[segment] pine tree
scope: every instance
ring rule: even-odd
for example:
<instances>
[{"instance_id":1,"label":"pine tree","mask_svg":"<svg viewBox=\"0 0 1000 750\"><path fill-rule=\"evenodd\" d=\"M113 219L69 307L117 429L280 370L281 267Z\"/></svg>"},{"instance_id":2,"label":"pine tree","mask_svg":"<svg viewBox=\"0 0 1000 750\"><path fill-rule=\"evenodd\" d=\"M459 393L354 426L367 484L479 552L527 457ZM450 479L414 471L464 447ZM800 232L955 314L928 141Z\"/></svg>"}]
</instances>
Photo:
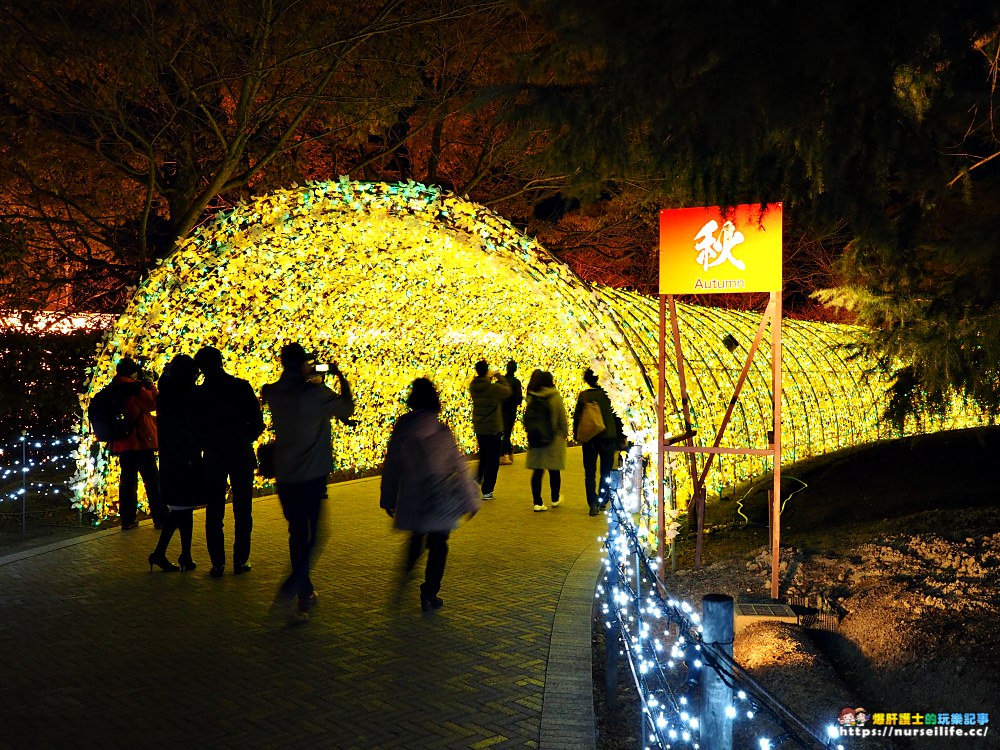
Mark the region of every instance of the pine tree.
<instances>
[{"instance_id":1,"label":"pine tree","mask_svg":"<svg viewBox=\"0 0 1000 750\"><path fill-rule=\"evenodd\" d=\"M842 288L823 299L845 301L872 334L858 344L878 351L897 376L892 411L899 418L924 404L940 403L953 389L993 411L1000 409L997 364L1000 351L1000 242L998 91L1000 7L971 0L917 5L899 0L875 3L846 0L818 5L784 0L762 3L625 0L614 4L587 0L569 4L553 0L534 5L551 32L548 44L536 54L523 81L521 118L551 135L548 164L572 169L576 194L595 197L609 181L628 179L662 184L663 207L783 201L787 217L822 234L839 227L848 235L838 267Z\"/></svg>"}]
</instances>

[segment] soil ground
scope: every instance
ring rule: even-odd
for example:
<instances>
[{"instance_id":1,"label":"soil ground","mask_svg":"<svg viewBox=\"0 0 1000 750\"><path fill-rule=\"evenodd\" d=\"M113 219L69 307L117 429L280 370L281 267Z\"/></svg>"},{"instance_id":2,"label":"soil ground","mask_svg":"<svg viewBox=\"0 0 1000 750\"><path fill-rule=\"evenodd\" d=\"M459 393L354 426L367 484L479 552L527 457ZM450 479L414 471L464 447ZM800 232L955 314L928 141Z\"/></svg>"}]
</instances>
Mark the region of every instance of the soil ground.
<instances>
[{"instance_id":1,"label":"soil ground","mask_svg":"<svg viewBox=\"0 0 1000 750\"><path fill-rule=\"evenodd\" d=\"M1000 428L979 428L889 441L819 457L783 469L780 599L830 612L829 630L770 625L757 626L736 637L736 660L802 718L819 728L835 722L841 707L862 705L871 713L975 712L1000 720L1000 491L996 476L1000 446ZM727 593L739 601L770 601L770 557L766 522L768 477L758 483L708 505L702 570L693 570L695 535L685 528L676 547L676 570L667 571L664 582L670 592L698 607L703 594ZM634 690L623 686L617 710L608 710L603 699L603 636L595 635L595 702L599 718L599 746L605 750L638 747L639 717ZM898 739L878 745L872 740L845 742L846 747L945 748L1000 748L1000 727L992 727L996 734L982 739ZM619 670L623 683L631 679L626 666Z\"/></svg>"}]
</instances>

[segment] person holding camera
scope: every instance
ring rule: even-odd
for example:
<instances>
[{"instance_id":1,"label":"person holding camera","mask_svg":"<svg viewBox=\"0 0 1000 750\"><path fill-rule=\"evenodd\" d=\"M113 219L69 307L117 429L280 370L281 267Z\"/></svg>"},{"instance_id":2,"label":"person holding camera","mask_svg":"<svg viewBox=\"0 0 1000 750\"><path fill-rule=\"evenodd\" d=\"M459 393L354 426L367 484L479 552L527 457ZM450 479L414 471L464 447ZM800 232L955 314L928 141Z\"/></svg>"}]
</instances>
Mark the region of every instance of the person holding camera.
<instances>
[{"instance_id":1,"label":"person holding camera","mask_svg":"<svg viewBox=\"0 0 1000 750\"><path fill-rule=\"evenodd\" d=\"M216 347L204 346L195 354L194 361L204 377L203 383L196 388L203 453L204 496L206 501L206 541L211 562L210 577L221 577L224 573L226 555L223 525L228 485L232 491L232 509L234 520L233 568L236 576L250 571L249 555L251 547L253 478L257 465L253 442L263 433L265 426L259 401L249 382L224 372L222 353Z\"/></svg>"},{"instance_id":2,"label":"person holding camera","mask_svg":"<svg viewBox=\"0 0 1000 750\"><path fill-rule=\"evenodd\" d=\"M268 406L275 435L274 458L276 489L284 516L288 523L291 573L282 584L275 601L275 607L293 606L286 614L290 625L308 622L310 610L318 599L309 575L311 560L320 548L320 518L323 499L327 498L327 482L334 465L332 451L331 419L335 417L345 422L354 412L355 405L349 383L335 363L330 363L325 372L339 381L339 394L322 383L310 356L299 343L290 343L280 350L282 372L279 380L262 387L261 398Z\"/></svg>"},{"instance_id":3,"label":"person holding camera","mask_svg":"<svg viewBox=\"0 0 1000 750\"><path fill-rule=\"evenodd\" d=\"M155 528L160 528L166 519L167 510L161 501L159 489L159 476L155 453L158 447L158 437L156 420L153 414L156 409L157 389L148 378L140 374L140 367L134 359L126 357L118 363L112 384L120 393L125 416L130 428L126 437L111 441L109 445L111 452L119 457L120 469L119 496L119 511L123 532L137 527L138 482L141 476Z\"/></svg>"},{"instance_id":4,"label":"person holding camera","mask_svg":"<svg viewBox=\"0 0 1000 750\"><path fill-rule=\"evenodd\" d=\"M512 393L512 389L504 376L498 372L490 370L488 364L484 359L475 363L476 376L471 380L469 389L472 402L472 420L479 447L479 465L477 477L481 483L482 499L492 500L500 463L501 443L504 431L502 408L502 401Z\"/></svg>"}]
</instances>

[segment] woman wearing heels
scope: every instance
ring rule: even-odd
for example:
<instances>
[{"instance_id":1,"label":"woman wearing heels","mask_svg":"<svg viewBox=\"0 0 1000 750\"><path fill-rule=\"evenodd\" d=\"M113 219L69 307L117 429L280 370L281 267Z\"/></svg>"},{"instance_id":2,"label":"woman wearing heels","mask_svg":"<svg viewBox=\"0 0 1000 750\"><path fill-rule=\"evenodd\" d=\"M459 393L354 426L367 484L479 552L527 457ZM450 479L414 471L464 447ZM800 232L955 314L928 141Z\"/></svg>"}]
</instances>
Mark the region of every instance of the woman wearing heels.
<instances>
[{"instance_id":1,"label":"woman wearing heels","mask_svg":"<svg viewBox=\"0 0 1000 750\"><path fill-rule=\"evenodd\" d=\"M155 565L164 571L193 570L197 567L191 557L193 509L201 504L201 451L198 441L195 387L198 371L193 358L179 353L167 366L159 382L159 393L157 403L157 417L159 433L160 480L162 500L170 512L162 528L158 544L148 559L151 572ZM181 553L177 566L167 559L166 551L176 529L180 531Z\"/></svg>"}]
</instances>

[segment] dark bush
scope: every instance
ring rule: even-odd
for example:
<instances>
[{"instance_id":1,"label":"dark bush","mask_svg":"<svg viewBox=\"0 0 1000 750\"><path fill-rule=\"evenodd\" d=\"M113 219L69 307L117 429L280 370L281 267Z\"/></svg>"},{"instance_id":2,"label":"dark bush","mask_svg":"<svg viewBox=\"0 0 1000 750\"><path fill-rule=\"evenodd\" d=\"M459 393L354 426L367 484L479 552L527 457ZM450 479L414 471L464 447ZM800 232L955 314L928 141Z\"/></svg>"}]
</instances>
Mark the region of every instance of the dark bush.
<instances>
[{"instance_id":1,"label":"dark bush","mask_svg":"<svg viewBox=\"0 0 1000 750\"><path fill-rule=\"evenodd\" d=\"M0 440L7 442L25 430L30 436L58 435L66 433L79 421L81 410L78 396L86 384L89 368L95 360L96 348L102 336L101 332L85 331L65 334L0 333L0 357L4 363L0 370Z\"/></svg>"}]
</instances>

